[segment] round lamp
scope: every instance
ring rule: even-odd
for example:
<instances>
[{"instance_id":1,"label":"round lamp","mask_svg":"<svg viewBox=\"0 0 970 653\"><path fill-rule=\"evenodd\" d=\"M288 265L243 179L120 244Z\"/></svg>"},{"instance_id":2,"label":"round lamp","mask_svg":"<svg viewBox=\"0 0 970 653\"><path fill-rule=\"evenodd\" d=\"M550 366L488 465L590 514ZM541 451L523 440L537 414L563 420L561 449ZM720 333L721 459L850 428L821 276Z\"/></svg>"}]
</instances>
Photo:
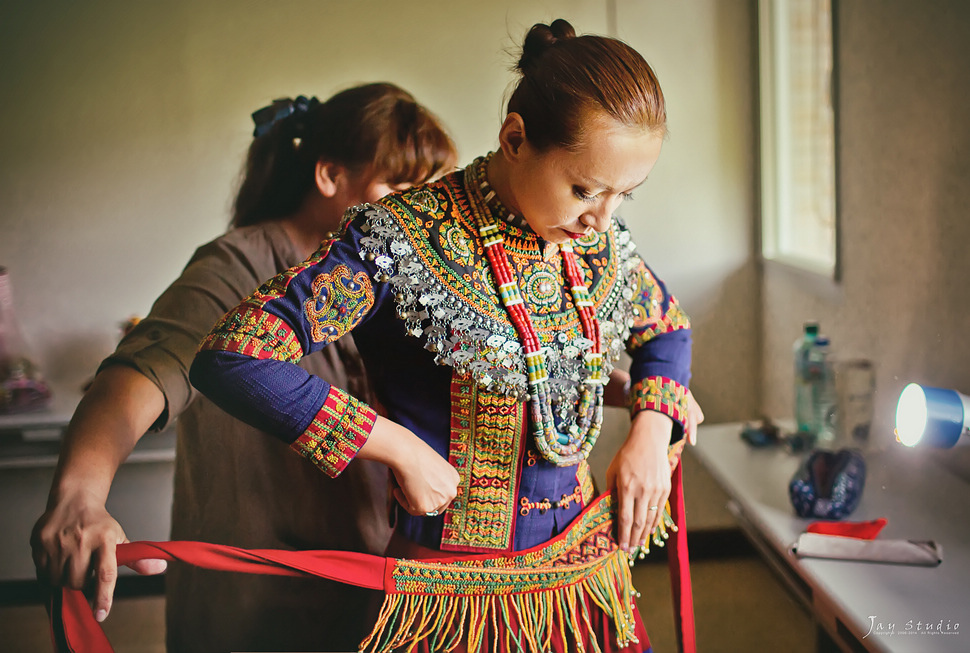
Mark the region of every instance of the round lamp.
<instances>
[{"instance_id":1,"label":"round lamp","mask_svg":"<svg viewBox=\"0 0 970 653\"><path fill-rule=\"evenodd\" d=\"M954 390L924 386L910 382L902 391L896 408L896 434L899 441L906 446L927 446L941 448L953 447L970 426L970 398Z\"/></svg>"}]
</instances>

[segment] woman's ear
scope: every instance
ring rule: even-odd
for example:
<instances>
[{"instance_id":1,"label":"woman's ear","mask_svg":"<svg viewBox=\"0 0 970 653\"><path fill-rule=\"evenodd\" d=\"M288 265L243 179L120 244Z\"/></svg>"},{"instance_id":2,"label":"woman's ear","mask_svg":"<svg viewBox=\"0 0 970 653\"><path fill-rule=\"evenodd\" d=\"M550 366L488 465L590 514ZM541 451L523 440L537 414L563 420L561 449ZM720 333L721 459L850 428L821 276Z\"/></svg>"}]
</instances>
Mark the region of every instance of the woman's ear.
<instances>
[{"instance_id":1,"label":"woman's ear","mask_svg":"<svg viewBox=\"0 0 970 653\"><path fill-rule=\"evenodd\" d=\"M315 170L315 182L319 192L324 197L329 198L333 198L337 193L341 184L346 182L347 171L345 167L335 163L324 160L319 160L316 165Z\"/></svg>"},{"instance_id":2,"label":"woman's ear","mask_svg":"<svg viewBox=\"0 0 970 653\"><path fill-rule=\"evenodd\" d=\"M500 130L499 137L499 141L500 147L503 153L510 161L514 161L520 157L522 152L522 148L528 144L526 136L524 122L520 114L511 111L506 117Z\"/></svg>"}]
</instances>

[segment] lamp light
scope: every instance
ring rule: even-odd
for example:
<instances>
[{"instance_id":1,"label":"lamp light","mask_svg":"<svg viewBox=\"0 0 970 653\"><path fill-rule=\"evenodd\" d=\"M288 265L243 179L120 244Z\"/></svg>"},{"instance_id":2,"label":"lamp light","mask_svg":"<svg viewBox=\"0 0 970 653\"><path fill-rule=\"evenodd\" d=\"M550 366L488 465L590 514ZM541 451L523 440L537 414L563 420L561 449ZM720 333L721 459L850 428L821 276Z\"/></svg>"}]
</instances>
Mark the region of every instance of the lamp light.
<instances>
[{"instance_id":1,"label":"lamp light","mask_svg":"<svg viewBox=\"0 0 970 653\"><path fill-rule=\"evenodd\" d=\"M954 390L924 386L911 382L901 392L896 411L896 437L902 444L912 447L919 445L940 448L949 448L954 446L962 435L970 430L970 397Z\"/></svg>"}]
</instances>

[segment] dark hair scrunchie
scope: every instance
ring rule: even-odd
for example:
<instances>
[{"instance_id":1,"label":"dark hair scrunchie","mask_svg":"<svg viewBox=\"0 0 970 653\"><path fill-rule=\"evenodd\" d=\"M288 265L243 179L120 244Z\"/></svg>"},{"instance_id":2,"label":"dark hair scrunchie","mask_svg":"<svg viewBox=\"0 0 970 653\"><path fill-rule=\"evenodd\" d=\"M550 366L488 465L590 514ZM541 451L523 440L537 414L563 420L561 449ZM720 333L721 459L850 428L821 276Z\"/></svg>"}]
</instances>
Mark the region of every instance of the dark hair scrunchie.
<instances>
[{"instance_id":1,"label":"dark hair scrunchie","mask_svg":"<svg viewBox=\"0 0 970 653\"><path fill-rule=\"evenodd\" d=\"M309 98L301 95L294 99L284 98L275 100L272 104L255 111L251 115L255 125L253 136L258 138L272 129L274 125L293 116L300 118L319 104L319 100L314 96ZM297 132L301 131L299 121L296 126Z\"/></svg>"}]
</instances>

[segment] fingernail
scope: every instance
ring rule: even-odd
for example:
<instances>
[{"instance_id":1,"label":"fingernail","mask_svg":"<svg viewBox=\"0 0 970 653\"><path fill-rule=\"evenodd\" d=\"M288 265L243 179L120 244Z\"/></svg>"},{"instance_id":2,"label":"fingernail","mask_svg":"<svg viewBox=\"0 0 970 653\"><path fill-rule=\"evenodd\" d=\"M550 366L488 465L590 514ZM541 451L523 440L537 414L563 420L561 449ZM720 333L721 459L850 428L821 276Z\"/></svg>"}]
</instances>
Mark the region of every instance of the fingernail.
<instances>
[{"instance_id":1,"label":"fingernail","mask_svg":"<svg viewBox=\"0 0 970 653\"><path fill-rule=\"evenodd\" d=\"M107 615L107 611L103 609L100 609L96 612L95 617L97 622L102 622L106 619Z\"/></svg>"}]
</instances>

